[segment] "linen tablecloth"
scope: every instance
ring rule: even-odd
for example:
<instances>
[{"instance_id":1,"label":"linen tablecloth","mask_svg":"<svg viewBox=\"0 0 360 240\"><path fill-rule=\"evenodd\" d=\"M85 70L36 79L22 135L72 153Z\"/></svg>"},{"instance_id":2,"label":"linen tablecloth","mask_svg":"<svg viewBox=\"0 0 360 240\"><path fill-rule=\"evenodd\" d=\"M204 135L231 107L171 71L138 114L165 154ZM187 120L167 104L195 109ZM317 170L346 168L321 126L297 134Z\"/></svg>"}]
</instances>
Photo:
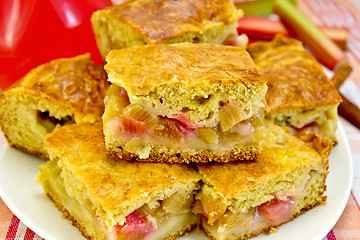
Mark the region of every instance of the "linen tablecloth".
<instances>
[{"instance_id":1,"label":"linen tablecloth","mask_svg":"<svg viewBox=\"0 0 360 240\"><path fill-rule=\"evenodd\" d=\"M360 6L360 1L340 0L299 0L299 7L312 21L319 25L346 27L350 29L351 33L351 37L349 40L349 50L347 54L348 59L354 68L353 73L340 90L343 94L355 104L360 107L360 10L356 6ZM351 240L360 239L360 130L351 125L344 119L340 118L346 134L347 139L350 145L353 164L353 181L351 193L343 213L333 228L324 238L330 240ZM0 239L13 240L22 240L43 239L21 222L8 208L0 198ZM1 132L0 133L0 147L7 144Z\"/></svg>"}]
</instances>

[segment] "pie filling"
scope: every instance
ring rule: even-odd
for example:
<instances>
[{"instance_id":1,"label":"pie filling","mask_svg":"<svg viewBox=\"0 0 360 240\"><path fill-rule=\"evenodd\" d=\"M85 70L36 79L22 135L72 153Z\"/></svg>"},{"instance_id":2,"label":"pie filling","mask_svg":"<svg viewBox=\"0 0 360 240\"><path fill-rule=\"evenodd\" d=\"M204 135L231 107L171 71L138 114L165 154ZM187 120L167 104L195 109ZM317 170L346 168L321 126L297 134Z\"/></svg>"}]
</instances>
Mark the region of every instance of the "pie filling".
<instances>
[{"instance_id":1,"label":"pie filling","mask_svg":"<svg viewBox=\"0 0 360 240\"><path fill-rule=\"evenodd\" d=\"M246 212L235 213L223 206L218 205L210 207L213 209L222 210L217 212L209 212L209 206L203 206L202 214L202 224L206 230L210 232L212 235L219 234L224 234L224 232L229 235L233 234L240 235L250 232L254 234L258 234L267 229L290 221L295 210L296 202L292 197L286 197L281 200L275 197L274 198L256 207L250 207ZM197 207L197 214L201 208L201 207Z\"/></svg>"},{"instance_id":2,"label":"pie filling","mask_svg":"<svg viewBox=\"0 0 360 240\"><path fill-rule=\"evenodd\" d=\"M310 189L315 188L321 176L318 170L310 170L309 174L301 176L297 181L292 190L286 193L275 192L267 197L268 200L256 206L250 206L244 210L231 208L223 201L219 197L201 190L196 197L197 199L193 205L192 210L195 214L200 214L202 217L202 225L206 231L216 238L225 235L239 236L248 234L255 235L259 234L264 231L268 230L272 227L276 227L291 220L304 206L300 206L299 204L307 195Z\"/></svg>"},{"instance_id":3,"label":"pie filling","mask_svg":"<svg viewBox=\"0 0 360 240\"><path fill-rule=\"evenodd\" d=\"M337 128L337 106L330 108L325 108L318 110L311 110L305 111L301 114L298 114L297 117L292 117L291 115L287 116L281 115L275 116L275 120L276 124L280 126L284 126L288 127L292 134L293 135L299 137L309 132L316 132L320 134L320 136L329 138L334 139L335 137L335 132Z\"/></svg>"},{"instance_id":4,"label":"pie filling","mask_svg":"<svg viewBox=\"0 0 360 240\"><path fill-rule=\"evenodd\" d=\"M335 132L337 128L337 121L333 121L329 120L329 121L323 124L318 123L316 122L312 122L300 128L295 127L290 125L286 125L290 131L292 135L299 137L300 137L310 132L315 132L319 133L320 136L324 138L329 138L334 141L336 142Z\"/></svg>"},{"instance_id":5,"label":"pie filling","mask_svg":"<svg viewBox=\"0 0 360 240\"><path fill-rule=\"evenodd\" d=\"M153 201L144 205L126 216L123 223L118 223L111 227L107 227L105 223L100 220L101 218L96 215L95 210L89 200L85 198L86 194L74 196L71 194L72 190L66 190L62 169L58 166L56 161L52 160L40 166L40 170L41 174L37 176L42 185L46 184L49 190L50 195L56 202L60 202L65 208L75 219L81 226L86 228L87 232L94 232L106 239L111 240L134 239L132 240L143 239L151 240L154 239L161 239L169 235L182 231L186 226L188 231L192 227L199 223L199 217L191 213L191 205L193 201L193 192L176 192L166 199Z\"/></svg>"},{"instance_id":6,"label":"pie filling","mask_svg":"<svg viewBox=\"0 0 360 240\"><path fill-rule=\"evenodd\" d=\"M311 171L308 178L302 178L301 183L290 193L286 194L274 193L271 199L255 207L250 207L246 210L241 212L234 212L222 201L218 197L214 197L210 194L205 194L201 190L194 203L193 192L176 192L166 199L151 201L127 215L123 221L109 227L96 215L95 210L86 197L86 194L72 195L73 189L67 189L66 184L68 176L63 176L65 173L58 165L57 161L51 160L39 167L40 173L36 178L47 190L52 198L58 203L60 202L65 208L75 219L81 228L85 228L87 233L95 233L105 239L111 240L134 239L145 239L149 240L156 239L161 239L169 235L182 231L186 226L187 230L199 223L199 216L201 215L202 221L202 225L212 236L219 237L224 235L237 235L246 234L250 232L254 235L258 234L271 227L280 225L291 220L296 210L299 199L303 198L308 189L319 179L319 173L316 171Z\"/></svg>"},{"instance_id":7,"label":"pie filling","mask_svg":"<svg viewBox=\"0 0 360 240\"><path fill-rule=\"evenodd\" d=\"M140 208L134 211L125 217L126 221L122 224L118 224L113 227L109 235L109 239L161 239L166 236L180 231L185 226L189 227L198 224L200 218L190 212L192 201L193 203L193 194L179 194L175 193L169 198L162 201L157 201L154 203L144 205Z\"/></svg>"},{"instance_id":8,"label":"pie filling","mask_svg":"<svg viewBox=\"0 0 360 240\"><path fill-rule=\"evenodd\" d=\"M219 118L215 124L210 124L216 127L202 127L189 120L185 113L181 113L169 116L158 115L139 104L130 104L129 100L125 91L113 84L110 91L117 91L117 93L108 95L106 99L106 108L104 118L104 126L105 132L113 136L112 139L116 139L116 144L120 144L122 148L130 152L139 154L140 158L148 158L151 147L155 145L167 146L182 151L195 149L198 150L229 150L237 146L245 147L248 146L258 146L263 136L264 131L263 113L261 109L257 114L250 116L232 102L220 103L219 110Z\"/></svg>"},{"instance_id":9,"label":"pie filling","mask_svg":"<svg viewBox=\"0 0 360 240\"><path fill-rule=\"evenodd\" d=\"M60 119L50 116L48 111L43 112L38 110L37 111L37 122L46 129L47 133L49 133L53 132L57 125L63 126L75 123L75 121L73 117L71 116L67 116Z\"/></svg>"}]
</instances>

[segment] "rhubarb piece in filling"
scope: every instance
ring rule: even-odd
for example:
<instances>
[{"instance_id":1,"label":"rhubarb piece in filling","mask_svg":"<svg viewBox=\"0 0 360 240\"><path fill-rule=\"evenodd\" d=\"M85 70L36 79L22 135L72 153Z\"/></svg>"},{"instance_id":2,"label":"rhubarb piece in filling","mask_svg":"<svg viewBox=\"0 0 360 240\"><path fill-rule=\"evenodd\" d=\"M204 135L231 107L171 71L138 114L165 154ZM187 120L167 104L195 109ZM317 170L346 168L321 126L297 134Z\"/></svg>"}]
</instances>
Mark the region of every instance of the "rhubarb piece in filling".
<instances>
[{"instance_id":1,"label":"rhubarb piece in filling","mask_svg":"<svg viewBox=\"0 0 360 240\"><path fill-rule=\"evenodd\" d=\"M104 105L103 101L106 92L110 84L106 80L106 74L102 66L94 64L89 54L85 54L71 58L65 58L57 59L39 66L32 70L12 86L0 94L0 126L10 146L25 151L48 160L48 154L45 148L44 139L48 133L52 132L55 128L70 124L86 122L93 123L97 121L101 121L101 117L104 111Z\"/></svg>"},{"instance_id":2,"label":"rhubarb piece in filling","mask_svg":"<svg viewBox=\"0 0 360 240\"><path fill-rule=\"evenodd\" d=\"M214 0L210 1L204 0L183 0L179 1L167 0L138 0L136 1L126 1L125 3L112 6L94 13L91 19L92 25L97 42L98 48L104 59L111 50L141 45L154 44L167 44L183 42L204 43L221 43L237 36L237 21L242 14L242 10L237 10L231 0Z\"/></svg>"},{"instance_id":3,"label":"rhubarb piece in filling","mask_svg":"<svg viewBox=\"0 0 360 240\"><path fill-rule=\"evenodd\" d=\"M199 223L199 217L191 212L191 206L193 202L193 192L199 188L200 175L190 166L177 164L155 163L143 163L123 161L116 161L107 157L102 134L102 126L98 124L75 124L65 126L49 134L45 140L51 160L39 166L40 172L35 179L42 185L44 191L64 214L81 232L87 238L96 240L101 239L117 240L126 239L169 239L178 237L189 231Z\"/></svg>"},{"instance_id":4,"label":"rhubarb piece in filling","mask_svg":"<svg viewBox=\"0 0 360 240\"><path fill-rule=\"evenodd\" d=\"M267 87L265 82L246 51L237 47L207 44L180 43L169 45L150 45L110 51L105 68L108 74L108 79L112 84L105 99L105 111L103 118L106 147L111 155L115 158L153 162L205 162L214 161L223 162L241 160L254 160L258 157L264 133L263 113L264 99Z\"/></svg>"},{"instance_id":5,"label":"rhubarb piece in filling","mask_svg":"<svg viewBox=\"0 0 360 240\"><path fill-rule=\"evenodd\" d=\"M335 132L337 128L337 122L338 118L337 109L339 104L342 100L340 95L337 90L324 72L322 67L310 53L306 50L299 41L279 35L270 42L259 42L251 44L248 49L256 65L262 73L267 82L268 88L266 95L267 106L266 111L266 119L272 123L282 126L288 126L295 135L300 136L305 133L313 131L317 132L323 137L329 138L336 142Z\"/></svg>"},{"instance_id":6,"label":"rhubarb piece in filling","mask_svg":"<svg viewBox=\"0 0 360 240\"><path fill-rule=\"evenodd\" d=\"M303 141L287 133L277 126L273 126L264 141L261 155L257 162L233 162L225 164L220 163L204 164L196 164L203 177L204 185L196 196L196 201L191 209L194 213L202 215L201 224L208 236L217 240L244 239L265 232L271 232L279 226L291 220L300 214L316 206L325 202L326 198L324 194L326 187L325 182L328 172L328 158L333 144L331 140L321 138L318 134L310 133L304 136Z\"/></svg>"}]
</instances>

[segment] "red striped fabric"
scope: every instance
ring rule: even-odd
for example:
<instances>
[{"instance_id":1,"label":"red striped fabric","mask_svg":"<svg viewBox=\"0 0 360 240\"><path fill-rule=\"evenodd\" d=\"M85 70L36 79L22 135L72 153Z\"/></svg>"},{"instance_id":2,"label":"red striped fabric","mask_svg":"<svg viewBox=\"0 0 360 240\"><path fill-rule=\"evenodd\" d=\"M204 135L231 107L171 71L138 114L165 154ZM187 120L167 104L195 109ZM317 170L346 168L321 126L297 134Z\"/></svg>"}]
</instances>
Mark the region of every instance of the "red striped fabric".
<instances>
[{"instance_id":1,"label":"red striped fabric","mask_svg":"<svg viewBox=\"0 0 360 240\"><path fill-rule=\"evenodd\" d=\"M327 239L330 240L336 240L335 234L334 233L332 229L327 235Z\"/></svg>"},{"instance_id":2,"label":"red striped fabric","mask_svg":"<svg viewBox=\"0 0 360 240\"><path fill-rule=\"evenodd\" d=\"M33 240L35 236L35 234L31 229L27 228L26 231L24 238L24 240Z\"/></svg>"},{"instance_id":3,"label":"red striped fabric","mask_svg":"<svg viewBox=\"0 0 360 240\"><path fill-rule=\"evenodd\" d=\"M9 227L5 240L14 240L17 232L20 221L15 215L13 215L10 226Z\"/></svg>"},{"instance_id":4,"label":"red striped fabric","mask_svg":"<svg viewBox=\"0 0 360 240\"><path fill-rule=\"evenodd\" d=\"M360 207L359 203L355 197L352 191L351 194L351 195L354 199L354 201L359 211L360 211ZM359 223L360 225L360 222Z\"/></svg>"}]
</instances>

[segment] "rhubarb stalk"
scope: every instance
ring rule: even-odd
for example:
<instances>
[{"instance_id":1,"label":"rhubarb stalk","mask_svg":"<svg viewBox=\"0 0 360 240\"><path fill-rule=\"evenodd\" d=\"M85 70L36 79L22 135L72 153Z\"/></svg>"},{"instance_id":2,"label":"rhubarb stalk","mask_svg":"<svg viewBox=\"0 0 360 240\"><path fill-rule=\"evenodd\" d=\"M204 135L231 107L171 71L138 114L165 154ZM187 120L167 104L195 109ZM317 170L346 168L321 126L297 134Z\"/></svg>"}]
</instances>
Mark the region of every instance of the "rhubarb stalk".
<instances>
[{"instance_id":1,"label":"rhubarb stalk","mask_svg":"<svg viewBox=\"0 0 360 240\"><path fill-rule=\"evenodd\" d=\"M341 86L352 72L352 68L350 64L346 61L341 61L337 66L335 70L335 72L332 78L331 79L332 82L337 89L340 89Z\"/></svg>"},{"instance_id":2,"label":"rhubarb stalk","mask_svg":"<svg viewBox=\"0 0 360 240\"><path fill-rule=\"evenodd\" d=\"M355 126L360 129L360 109L343 95L340 93L343 101L339 104L338 110L339 114L348 121ZM330 79L338 90L345 81L352 71L352 67L346 62L340 62L337 67L334 76Z\"/></svg>"},{"instance_id":3,"label":"rhubarb stalk","mask_svg":"<svg viewBox=\"0 0 360 240\"><path fill-rule=\"evenodd\" d=\"M279 16L281 20L289 31L299 39L307 46L308 46L314 55L318 60L320 62L329 69L333 70L340 61L345 59L345 55L343 51L322 32L304 15L292 4L286 0L277 0L274 4L274 12Z\"/></svg>"},{"instance_id":4,"label":"rhubarb stalk","mask_svg":"<svg viewBox=\"0 0 360 240\"><path fill-rule=\"evenodd\" d=\"M263 16L244 16L238 20L238 25L237 30L239 35L242 34L246 34L250 40L271 40L278 34L286 36L290 36L288 31L278 18L276 19ZM319 26L319 28L324 34L338 45L343 49L347 49L347 41L349 37L349 30L345 28Z\"/></svg>"},{"instance_id":5,"label":"rhubarb stalk","mask_svg":"<svg viewBox=\"0 0 360 240\"><path fill-rule=\"evenodd\" d=\"M334 42L341 48L345 50L347 49L347 41L349 37L350 34L348 29L344 28L334 27L320 27L321 31L329 38Z\"/></svg>"},{"instance_id":6,"label":"rhubarb stalk","mask_svg":"<svg viewBox=\"0 0 360 240\"><path fill-rule=\"evenodd\" d=\"M278 20L260 16L244 16L238 20L238 26L237 28L238 34L246 34L250 38L261 40L271 40L278 34L286 36L290 36L287 30L282 23Z\"/></svg>"},{"instance_id":7,"label":"rhubarb stalk","mask_svg":"<svg viewBox=\"0 0 360 240\"><path fill-rule=\"evenodd\" d=\"M239 8L243 10L245 15L268 15L272 13L273 5L275 0L233 0L233 2L237 8ZM290 1L294 4L296 4L297 0L288 0Z\"/></svg>"},{"instance_id":8,"label":"rhubarb stalk","mask_svg":"<svg viewBox=\"0 0 360 240\"><path fill-rule=\"evenodd\" d=\"M346 96L341 95L343 100L343 101L339 106L338 110L340 115L350 122L352 124L358 128L360 129L360 109L345 97Z\"/></svg>"}]
</instances>

